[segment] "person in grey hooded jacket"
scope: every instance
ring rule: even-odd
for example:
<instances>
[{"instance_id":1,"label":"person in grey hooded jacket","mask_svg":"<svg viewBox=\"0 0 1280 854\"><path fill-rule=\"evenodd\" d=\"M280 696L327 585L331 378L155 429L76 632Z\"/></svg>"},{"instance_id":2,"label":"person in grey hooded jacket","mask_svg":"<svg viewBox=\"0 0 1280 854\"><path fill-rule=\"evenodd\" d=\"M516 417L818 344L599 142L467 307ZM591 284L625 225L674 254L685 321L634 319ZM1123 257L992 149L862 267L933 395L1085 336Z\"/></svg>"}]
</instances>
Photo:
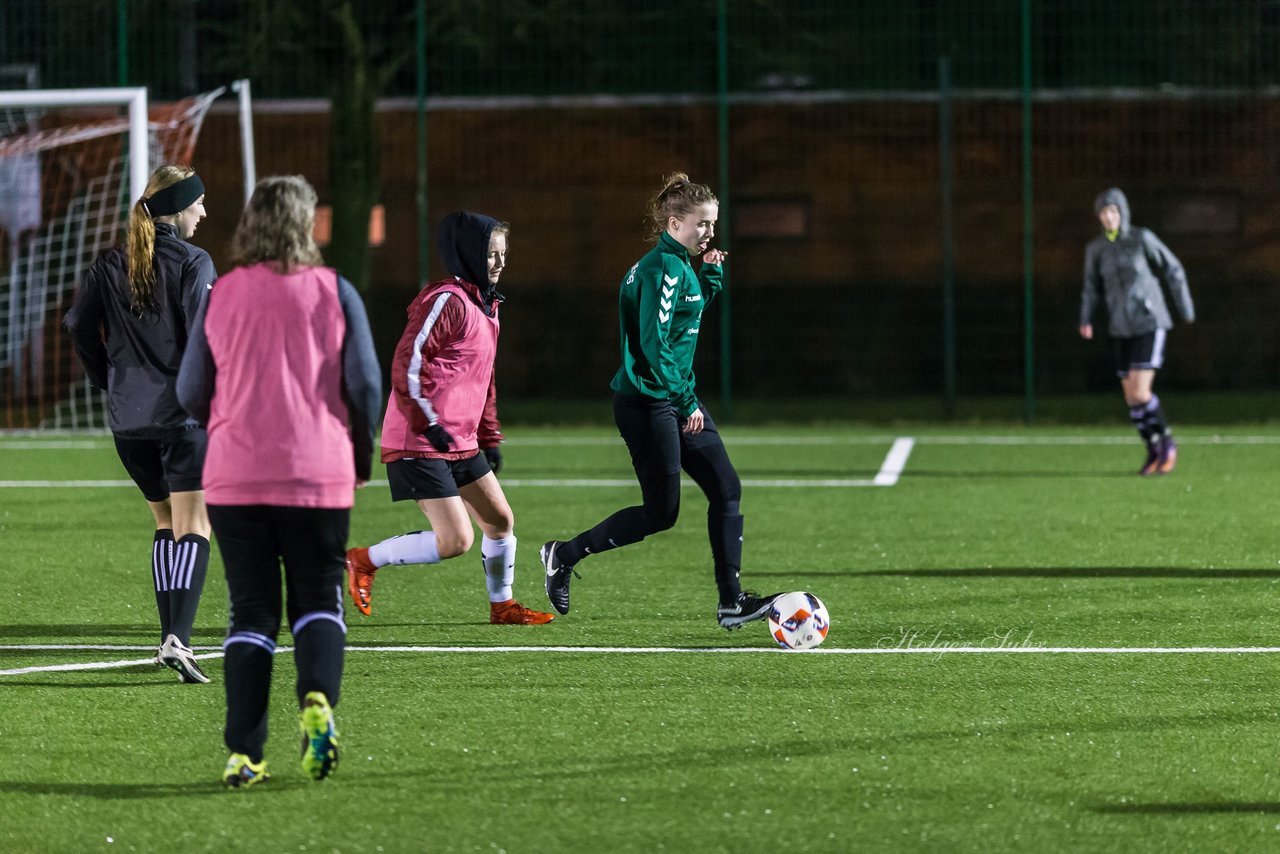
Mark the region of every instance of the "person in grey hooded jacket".
<instances>
[{"instance_id":1,"label":"person in grey hooded jacket","mask_svg":"<svg viewBox=\"0 0 1280 854\"><path fill-rule=\"evenodd\" d=\"M1166 291L1183 322L1193 323L1195 315L1184 269L1178 259L1152 231L1131 225L1128 201L1122 191L1112 187L1099 194L1093 205L1104 232L1086 245L1079 332L1085 340L1093 338L1093 317L1104 301L1108 316L1108 331L1114 343L1117 371L1130 417L1148 449L1139 475L1164 474L1174 469L1178 451L1159 399L1152 390L1156 370L1162 366L1167 334L1174 324L1165 296Z\"/></svg>"}]
</instances>

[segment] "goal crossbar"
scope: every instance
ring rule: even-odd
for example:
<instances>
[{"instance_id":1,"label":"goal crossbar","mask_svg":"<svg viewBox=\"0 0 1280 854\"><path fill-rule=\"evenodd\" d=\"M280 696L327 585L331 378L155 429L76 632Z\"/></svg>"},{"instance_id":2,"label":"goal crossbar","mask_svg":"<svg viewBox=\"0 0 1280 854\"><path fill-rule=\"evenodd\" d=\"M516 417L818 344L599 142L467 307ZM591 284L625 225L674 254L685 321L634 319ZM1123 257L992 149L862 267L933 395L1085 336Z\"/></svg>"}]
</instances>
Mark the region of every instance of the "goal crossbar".
<instances>
[{"instance_id":1,"label":"goal crossbar","mask_svg":"<svg viewBox=\"0 0 1280 854\"><path fill-rule=\"evenodd\" d=\"M103 251L118 244L133 204L145 194L151 168L164 163L189 164L206 114L224 87L169 103L157 103L140 89L0 90L0 429L101 429L109 419L104 395L87 382L65 331L64 319L86 270Z\"/></svg>"},{"instance_id":2,"label":"goal crossbar","mask_svg":"<svg viewBox=\"0 0 1280 854\"><path fill-rule=\"evenodd\" d=\"M128 106L129 135L130 203L144 196L150 169L148 154L148 118L147 89L143 87L122 87L118 88L81 88L77 89L0 91L0 108L22 108L84 106Z\"/></svg>"}]
</instances>

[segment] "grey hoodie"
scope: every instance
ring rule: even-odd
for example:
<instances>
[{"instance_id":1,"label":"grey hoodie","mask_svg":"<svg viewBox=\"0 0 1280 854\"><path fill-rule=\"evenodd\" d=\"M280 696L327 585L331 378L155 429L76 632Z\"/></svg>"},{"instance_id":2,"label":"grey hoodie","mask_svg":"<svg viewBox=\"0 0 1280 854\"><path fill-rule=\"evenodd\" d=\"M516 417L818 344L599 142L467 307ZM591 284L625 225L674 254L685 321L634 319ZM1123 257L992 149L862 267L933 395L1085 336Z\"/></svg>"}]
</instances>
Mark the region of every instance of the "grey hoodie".
<instances>
[{"instance_id":1,"label":"grey hoodie","mask_svg":"<svg viewBox=\"0 0 1280 854\"><path fill-rule=\"evenodd\" d=\"M1187 323L1194 321L1195 315L1184 269L1175 255L1148 229L1131 226L1129 206L1123 192L1114 187L1100 193L1094 202L1095 215L1108 205L1117 205L1121 216L1119 233L1113 242L1104 234L1095 237L1086 248L1080 318L1080 326L1091 325L1100 300L1104 299L1109 317L1108 331L1112 337L1127 338L1148 334L1158 329L1171 329L1173 322L1161 285L1167 290L1180 317Z\"/></svg>"}]
</instances>

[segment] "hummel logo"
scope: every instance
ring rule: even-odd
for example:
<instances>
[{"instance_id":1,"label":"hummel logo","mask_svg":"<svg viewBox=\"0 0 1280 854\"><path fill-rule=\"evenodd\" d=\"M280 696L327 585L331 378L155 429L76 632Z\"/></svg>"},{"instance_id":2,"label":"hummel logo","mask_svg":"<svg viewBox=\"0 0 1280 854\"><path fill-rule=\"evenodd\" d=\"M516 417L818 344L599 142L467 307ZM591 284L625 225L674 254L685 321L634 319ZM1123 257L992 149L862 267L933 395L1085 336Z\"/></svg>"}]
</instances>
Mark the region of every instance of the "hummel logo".
<instances>
[{"instance_id":1,"label":"hummel logo","mask_svg":"<svg viewBox=\"0 0 1280 854\"><path fill-rule=\"evenodd\" d=\"M679 280L679 277L674 277L668 276L664 274L663 277L664 281L669 285L673 286L677 284Z\"/></svg>"},{"instance_id":2,"label":"hummel logo","mask_svg":"<svg viewBox=\"0 0 1280 854\"><path fill-rule=\"evenodd\" d=\"M683 299L687 302L695 302L703 300L700 294L694 295L686 295Z\"/></svg>"}]
</instances>

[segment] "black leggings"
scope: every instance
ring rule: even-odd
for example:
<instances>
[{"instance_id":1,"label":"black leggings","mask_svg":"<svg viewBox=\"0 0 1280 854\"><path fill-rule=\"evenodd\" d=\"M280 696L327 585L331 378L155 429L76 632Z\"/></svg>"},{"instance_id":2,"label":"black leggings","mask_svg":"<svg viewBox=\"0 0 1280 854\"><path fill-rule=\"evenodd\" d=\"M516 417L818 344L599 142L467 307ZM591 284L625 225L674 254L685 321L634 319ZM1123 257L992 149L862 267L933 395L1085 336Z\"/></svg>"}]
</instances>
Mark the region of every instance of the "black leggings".
<instances>
[{"instance_id":1,"label":"black leggings","mask_svg":"<svg viewBox=\"0 0 1280 854\"><path fill-rule=\"evenodd\" d=\"M286 610L294 640L297 677L294 688L300 705L310 691L323 692L333 707L339 702L344 659L345 625L343 617L345 558L350 509L209 505L209 515L225 567L230 604L230 622L225 648L224 674L227 704L224 738L231 752L247 754L256 763L262 756L267 734L268 704L274 655L282 612ZM282 596L281 563L283 570L286 595Z\"/></svg>"},{"instance_id":2,"label":"black leggings","mask_svg":"<svg viewBox=\"0 0 1280 854\"><path fill-rule=\"evenodd\" d=\"M697 434L682 433L680 417L672 403L636 396L616 394L613 405L615 422L628 448L641 490L642 504L622 509L560 547L559 559L573 565L584 557L637 542L650 535L673 527L680 513L681 469L698 485L708 499L708 534L715 563L716 579L722 600L729 601L737 597L742 545L741 484L712 418L701 406L705 427Z\"/></svg>"},{"instance_id":3,"label":"black leggings","mask_svg":"<svg viewBox=\"0 0 1280 854\"><path fill-rule=\"evenodd\" d=\"M210 505L209 514L223 559L230 602L229 636L245 631L276 639L282 614L286 609L291 629L305 616L324 612L337 622L342 622L345 575L345 553L350 510L257 505L251 506ZM281 563L284 570L284 594L281 587Z\"/></svg>"}]
</instances>

